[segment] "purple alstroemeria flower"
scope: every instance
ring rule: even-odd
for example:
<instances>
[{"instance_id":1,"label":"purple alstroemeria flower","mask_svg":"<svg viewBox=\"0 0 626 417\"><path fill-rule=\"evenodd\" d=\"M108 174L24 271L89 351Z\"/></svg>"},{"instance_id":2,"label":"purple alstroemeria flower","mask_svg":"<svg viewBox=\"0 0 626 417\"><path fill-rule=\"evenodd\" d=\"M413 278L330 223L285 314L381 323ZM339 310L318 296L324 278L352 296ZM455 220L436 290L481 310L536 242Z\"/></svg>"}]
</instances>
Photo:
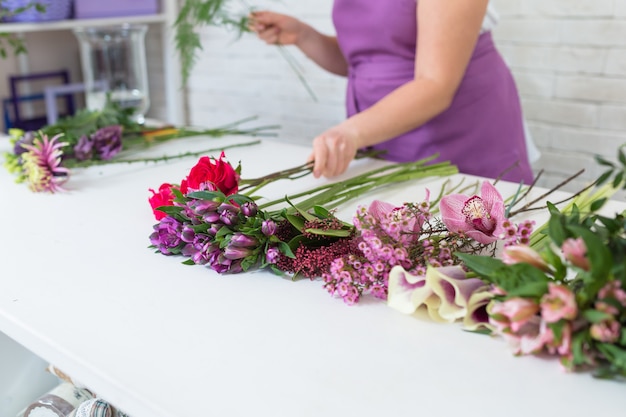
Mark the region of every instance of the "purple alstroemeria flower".
<instances>
[{"instance_id":1,"label":"purple alstroemeria flower","mask_svg":"<svg viewBox=\"0 0 626 417\"><path fill-rule=\"evenodd\" d=\"M182 229L181 223L175 219L169 216L167 216L154 226L154 231L150 236L151 243L163 254L168 255L176 253L176 250L182 242L180 236Z\"/></svg>"},{"instance_id":2,"label":"purple alstroemeria flower","mask_svg":"<svg viewBox=\"0 0 626 417\"><path fill-rule=\"evenodd\" d=\"M189 210L197 216L202 216L208 213L215 212L222 203L216 201L208 200L193 200L188 203Z\"/></svg>"},{"instance_id":3,"label":"purple alstroemeria flower","mask_svg":"<svg viewBox=\"0 0 626 417\"><path fill-rule=\"evenodd\" d=\"M107 126L96 131L91 137L95 151L102 160L109 160L116 156L122 149L122 126L118 125L113 125L111 126Z\"/></svg>"},{"instance_id":4,"label":"purple alstroemeria flower","mask_svg":"<svg viewBox=\"0 0 626 417\"><path fill-rule=\"evenodd\" d=\"M277 229L277 227L276 223L272 220L264 220L262 224L262 229L261 227L262 233L266 236L271 236L275 234Z\"/></svg>"},{"instance_id":5,"label":"purple alstroemeria flower","mask_svg":"<svg viewBox=\"0 0 626 417\"><path fill-rule=\"evenodd\" d=\"M253 250L249 248L238 247L229 245L225 249L223 255L226 259L233 260L242 259L247 257L253 255Z\"/></svg>"},{"instance_id":6,"label":"purple alstroemeria flower","mask_svg":"<svg viewBox=\"0 0 626 417\"><path fill-rule=\"evenodd\" d=\"M93 141L86 134L80 137L78 143L74 147L74 153L77 160L82 161L91 160L94 154Z\"/></svg>"},{"instance_id":7,"label":"purple alstroemeria flower","mask_svg":"<svg viewBox=\"0 0 626 417\"><path fill-rule=\"evenodd\" d=\"M241 205L241 212L247 217L255 217L258 212L258 207L256 203L252 202L245 202L245 203Z\"/></svg>"},{"instance_id":8,"label":"purple alstroemeria flower","mask_svg":"<svg viewBox=\"0 0 626 417\"><path fill-rule=\"evenodd\" d=\"M234 233L230 240L230 246L236 247L247 248L253 248L258 246L259 242L255 237L247 235L243 233Z\"/></svg>"}]
</instances>

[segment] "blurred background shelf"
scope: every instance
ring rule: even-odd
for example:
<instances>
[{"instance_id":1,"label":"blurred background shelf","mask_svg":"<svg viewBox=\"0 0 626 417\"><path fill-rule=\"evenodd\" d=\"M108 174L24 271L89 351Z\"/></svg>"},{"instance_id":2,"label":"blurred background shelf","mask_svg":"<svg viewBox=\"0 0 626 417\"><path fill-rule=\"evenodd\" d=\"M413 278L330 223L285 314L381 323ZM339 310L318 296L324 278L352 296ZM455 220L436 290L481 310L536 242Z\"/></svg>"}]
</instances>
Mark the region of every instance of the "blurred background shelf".
<instances>
[{"instance_id":1,"label":"blurred background shelf","mask_svg":"<svg viewBox=\"0 0 626 417\"><path fill-rule=\"evenodd\" d=\"M116 25L127 23L144 23L148 24L153 23L164 23L168 22L168 14L164 13L159 14L117 17L85 19L70 19L58 21L45 22L19 23L0 23L0 32L13 33L40 32L44 31L67 30L82 26L89 27Z\"/></svg>"}]
</instances>

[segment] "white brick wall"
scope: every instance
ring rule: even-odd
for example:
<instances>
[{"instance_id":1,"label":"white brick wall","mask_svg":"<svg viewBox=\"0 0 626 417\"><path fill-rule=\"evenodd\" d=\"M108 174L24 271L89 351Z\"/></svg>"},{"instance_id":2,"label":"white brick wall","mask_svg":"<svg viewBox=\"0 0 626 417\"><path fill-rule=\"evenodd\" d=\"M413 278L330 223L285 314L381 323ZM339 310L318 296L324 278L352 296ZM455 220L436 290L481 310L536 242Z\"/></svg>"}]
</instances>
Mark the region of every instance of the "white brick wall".
<instances>
[{"instance_id":1,"label":"white brick wall","mask_svg":"<svg viewBox=\"0 0 626 417\"><path fill-rule=\"evenodd\" d=\"M578 169L586 168L583 178L569 185L566 189L573 190L596 177L602 171L594 164L593 155L598 154L614 161L617 147L626 142L626 0L528 0L521 2L510 0L493 0L501 18L500 24L494 32L496 43L511 66L521 94L526 117L535 140L542 152L542 157L535 165L535 169L545 169L540 185L548 186L556 184Z\"/></svg>"},{"instance_id":2,"label":"white brick wall","mask_svg":"<svg viewBox=\"0 0 626 417\"><path fill-rule=\"evenodd\" d=\"M496 43L511 66L521 94L524 111L534 138L543 155L535 165L536 170L545 169L540 185L552 186L583 167L587 170L583 178L567 187L572 191L580 184L594 179L599 173L592 156L597 153L613 160L617 146L626 142L626 0L493 0L502 20L494 32ZM281 124L280 140L308 144L317 133L343 119L344 79L321 72L295 49L289 49L304 68L306 76L319 98L318 103L312 101L276 48L264 45L252 35L245 35L238 41L233 34L220 29L208 28L203 30L204 50L190 80L188 92L190 123L210 126L257 114L261 124ZM321 29L332 33L330 17L332 0L285 0L281 2L265 2L273 9L295 15Z\"/></svg>"}]
</instances>

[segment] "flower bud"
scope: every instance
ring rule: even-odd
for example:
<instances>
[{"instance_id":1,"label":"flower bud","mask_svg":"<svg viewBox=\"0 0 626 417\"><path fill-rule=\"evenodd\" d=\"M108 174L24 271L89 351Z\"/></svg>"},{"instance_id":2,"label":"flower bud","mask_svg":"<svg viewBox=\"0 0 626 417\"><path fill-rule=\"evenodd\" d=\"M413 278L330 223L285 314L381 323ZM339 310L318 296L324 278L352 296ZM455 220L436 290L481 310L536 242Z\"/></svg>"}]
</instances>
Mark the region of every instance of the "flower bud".
<instances>
[{"instance_id":1,"label":"flower bud","mask_svg":"<svg viewBox=\"0 0 626 417\"><path fill-rule=\"evenodd\" d=\"M225 249L223 254L225 259L232 260L243 259L253 254L252 250L248 248L236 247L228 245Z\"/></svg>"},{"instance_id":2,"label":"flower bud","mask_svg":"<svg viewBox=\"0 0 626 417\"><path fill-rule=\"evenodd\" d=\"M266 236L271 236L275 234L277 228L276 223L272 220L264 220L262 224L262 233Z\"/></svg>"},{"instance_id":3,"label":"flower bud","mask_svg":"<svg viewBox=\"0 0 626 417\"><path fill-rule=\"evenodd\" d=\"M251 236L246 235L242 233L236 233L232 235L230 241L230 245L236 247L246 247L253 248L259 245L259 240Z\"/></svg>"},{"instance_id":4,"label":"flower bud","mask_svg":"<svg viewBox=\"0 0 626 417\"><path fill-rule=\"evenodd\" d=\"M248 201L250 202L245 202L241 207L241 211L245 216L250 217L255 217L258 212L258 207L256 203L252 202Z\"/></svg>"}]
</instances>

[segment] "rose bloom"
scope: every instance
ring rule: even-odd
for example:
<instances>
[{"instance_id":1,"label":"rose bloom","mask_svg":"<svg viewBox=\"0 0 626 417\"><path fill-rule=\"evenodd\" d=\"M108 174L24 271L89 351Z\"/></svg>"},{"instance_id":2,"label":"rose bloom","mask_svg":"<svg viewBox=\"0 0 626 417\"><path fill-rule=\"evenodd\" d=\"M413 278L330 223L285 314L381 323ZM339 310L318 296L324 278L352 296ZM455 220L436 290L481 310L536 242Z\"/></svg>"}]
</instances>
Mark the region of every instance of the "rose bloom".
<instances>
[{"instance_id":1,"label":"rose bloom","mask_svg":"<svg viewBox=\"0 0 626 417\"><path fill-rule=\"evenodd\" d=\"M190 192L202 190L220 191L226 195L234 194L238 191L239 175L228 162L223 160L225 155L223 151L218 159L212 158L207 156L201 157L197 164L191 170L189 174L181 183L180 188L181 192L185 195Z\"/></svg>"},{"instance_id":2,"label":"rose bloom","mask_svg":"<svg viewBox=\"0 0 626 417\"><path fill-rule=\"evenodd\" d=\"M158 193L152 189L148 190L153 193L149 200L150 206L152 207L154 215L156 220L160 220L166 216L164 212L157 210L158 207L167 206L173 205L173 201L175 197L172 191L173 188L177 188L177 185L172 185L168 183L163 183L159 188Z\"/></svg>"}]
</instances>

